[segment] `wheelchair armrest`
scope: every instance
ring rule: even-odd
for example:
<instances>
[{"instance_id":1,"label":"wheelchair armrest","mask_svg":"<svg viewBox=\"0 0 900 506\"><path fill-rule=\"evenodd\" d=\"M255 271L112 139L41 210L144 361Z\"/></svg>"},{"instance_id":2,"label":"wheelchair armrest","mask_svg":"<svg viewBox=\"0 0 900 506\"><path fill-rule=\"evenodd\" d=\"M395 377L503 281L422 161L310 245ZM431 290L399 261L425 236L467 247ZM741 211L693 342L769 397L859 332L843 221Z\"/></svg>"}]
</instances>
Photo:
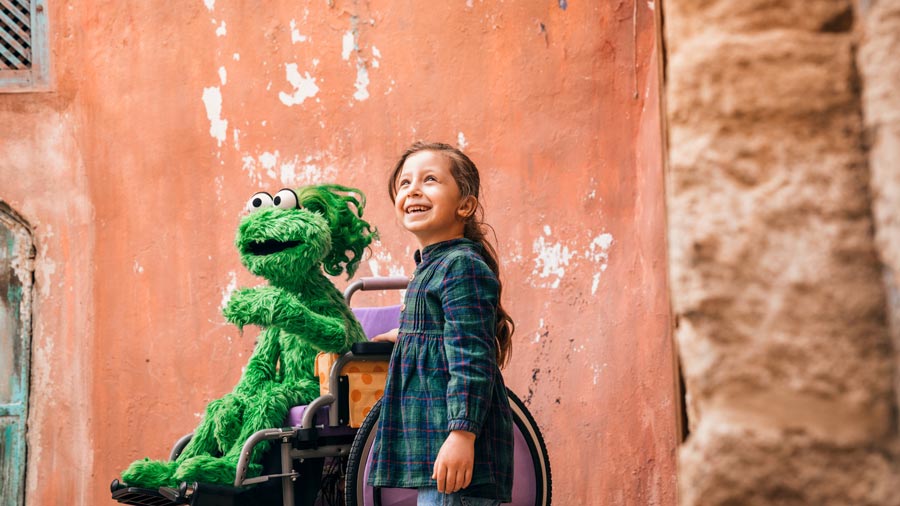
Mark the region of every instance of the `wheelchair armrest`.
<instances>
[{"instance_id":1,"label":"wheelchair armrest","mask_svg":"<svg viewBox=\"0 0 900 506\"><path fill-rule=\"evenodd\" d=\"M359 342L351 344L351 351L355 356L378 355L390 355L395 343L379 341L380 342Z\"/></svg>"}]
</instances>

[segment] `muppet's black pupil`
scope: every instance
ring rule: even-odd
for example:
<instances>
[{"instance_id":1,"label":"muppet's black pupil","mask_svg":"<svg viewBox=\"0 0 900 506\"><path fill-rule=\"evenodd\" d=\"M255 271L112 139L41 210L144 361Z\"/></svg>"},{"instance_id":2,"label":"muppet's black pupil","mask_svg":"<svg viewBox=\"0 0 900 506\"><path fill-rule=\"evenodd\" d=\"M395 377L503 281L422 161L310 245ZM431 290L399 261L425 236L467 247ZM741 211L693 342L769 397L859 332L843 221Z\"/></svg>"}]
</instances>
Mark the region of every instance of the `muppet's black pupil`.
<instances>
[{"instance_id":1,"label":"muppet's black pupil","mask_svg":"<svg viewBox=\"0 0 900 506\"><path fill-rule=\"evenodd\" d=\"M277 207L278 204L279 206L281 202L281 198L280 196L276 196L274 199L274 203Z\"/></svg>"},{"instance_id":2,"label":"muppet's black pupil","mask_svg":"<svg viewBox=\"0 0 900 506\"><path fill-rule=\"evenodd\" d=\"M253 199L252 204L254 207L258 207L260 206L262 202L260 198L259 199L258 197Z\"/></svg>"}]
</instances>

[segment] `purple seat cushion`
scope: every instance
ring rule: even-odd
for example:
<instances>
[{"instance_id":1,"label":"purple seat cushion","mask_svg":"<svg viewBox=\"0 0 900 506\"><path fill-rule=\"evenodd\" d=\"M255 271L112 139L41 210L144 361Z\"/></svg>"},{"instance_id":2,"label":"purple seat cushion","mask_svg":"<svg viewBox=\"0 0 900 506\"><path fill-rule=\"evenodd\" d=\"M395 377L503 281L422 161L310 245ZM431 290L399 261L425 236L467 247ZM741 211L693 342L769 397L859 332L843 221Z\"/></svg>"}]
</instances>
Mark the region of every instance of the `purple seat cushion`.
<instances>
[{"instance_id":1,"label":"purple seat cushion","mask_svg":"<svg viewBox=\"0 0 900 506\"><path fill-rule=\"evenodd\" d=\"M400 311L401 305L395 305L392 306L353 308L351 309L361 324L367 338L371 340L375 336L396 328L399 326Z\"/></svg>"}]
</instances>

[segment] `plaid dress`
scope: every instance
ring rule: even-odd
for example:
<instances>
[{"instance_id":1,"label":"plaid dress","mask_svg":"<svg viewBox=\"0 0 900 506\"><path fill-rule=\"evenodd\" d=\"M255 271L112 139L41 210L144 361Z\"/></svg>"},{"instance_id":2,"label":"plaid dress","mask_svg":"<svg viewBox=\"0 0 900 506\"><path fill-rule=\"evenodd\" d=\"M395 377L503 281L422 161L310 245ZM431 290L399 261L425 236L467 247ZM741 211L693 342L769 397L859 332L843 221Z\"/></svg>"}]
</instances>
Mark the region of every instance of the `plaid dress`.
<instances>
[{"instance_id":1,"label":"plaid dress","mask_svg":"<svg viewBox=\"0 0 900 506\"><path fill-rule=\"evenodd\" d=\"M369 481L372 486L403 488L435 487L436 483L431 477L436 456L451 430L464 430L476 434L473 476L470 486L460 492L464 495L510 502L512 486L513 446L512 419L505 386L496 361L495 324L499 282L481 256L482 246L467 239L454 239L427 246L415 255L417 267L407 291L401 314L398 339L391 358L382 404Z\"/></svg>"}]
</instances>

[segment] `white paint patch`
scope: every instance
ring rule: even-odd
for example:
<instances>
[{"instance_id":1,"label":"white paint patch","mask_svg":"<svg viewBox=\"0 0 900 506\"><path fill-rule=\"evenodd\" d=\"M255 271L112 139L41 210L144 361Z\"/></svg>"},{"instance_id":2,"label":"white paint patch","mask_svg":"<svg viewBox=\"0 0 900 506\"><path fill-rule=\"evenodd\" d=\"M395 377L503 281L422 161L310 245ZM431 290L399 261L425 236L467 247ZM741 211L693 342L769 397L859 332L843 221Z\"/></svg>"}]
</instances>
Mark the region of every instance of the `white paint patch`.
<instances>
[{"instance_id":1,"label":"white paint patch","mask_svg":"<svg viewBox=\"0 0 900 506\"><path fill-rule=\"evenodd\" d=\"M314 58L312 61L313 67L316 69L320 61L318 58Z\"/></svg>"},{"instance_id":2,"label":"white paint patch","mask_svg":"<svg viewBox=\"0 0 900 506\"><path fill-rule=\"evenodd\" d=\"M551 227L548 225L544 225L543 228L543 232L546 236L550 236L551 234Z\"/></svg>"},{"instance_id":3,"label":"white paint patch","mask_svg":"<svg viewBox=\"0 0 900 506\"><path fill-rule=\"evenodd\" d=\"M342 60L349 60L351 52L355 49L354 36L353 31L347 31L342 38Z\"/></svg>"},{"instance_id":4,"label":"white paint patch","mask_svg":"<svg viewBox=\"0 0 900 506\"><path fill-rule=\"evenodd\" d=\"M373 256L368 262L371 271L373 276L406 276L405 267L396 263L389 252L379 250L378 252L373 254ZM382 273L381 268L383 265L387 267L387 273Z\"/></svg>"},{"instance_id":5,"label":"white paint patch","mask_svg":"<svg viewBox=\"0 0 900 506\"><path fill-rule=\"evenodd\" d=\"M215 31L217 37L221 37L225 36L227 32L226 27L226 22L222 21L219 27L217 27L216 32Z\"/></svg>"},{"instance_id":6,"label":"white paint patch","mask_svg":"<svg viewBox=\"0 0 900 506\"><path fill-rule=\"evenodd\" d=\"M379 50L373 44L372 48L373 58L372 65L375 69L380 67L379 59L381 58L381 54Z\"/></svg>"},{"instance_id":7,"label":"white paint patch","mask_svg":"<svg viewBox=\"0 0 900 506\"><path fill-rule=\"evenodd\" d=\"M292 44L296 44L298 42L304 42L307 40L307 36L301 34L299 30L296 26L296 22L293 18L290 22Z\"/></svg>"},{"instance_id":8,"label":"white paint patch","mask_svg":"<svg viewBox=\"0 0 900 506\"><path fill-rule=\"evenodd\" d=\"M144 272L144 268L140 265L138 261L135 259L133 266L133 270L136 274L140 274Z\"/></svg>"},{"instance_id":9,"label":"white paint patch","mask_svg":"<svg viewBox=\"0 0 900 506\"><path fill-rule=\"evenodd\" d=\"M234 53L232 57L234 61L238 61L240 60L240 56L239 53Z\"/></svg>"},{"instance_id":10,"label":"white paint patch","mask_svg":"<svg viewBox=\"0 0 900 506\"><path fill-rule=\"evenodd\" d=\"M472 8L474 4L473 0L467 0L466 3L467 8Z\"/></svg>"},{"instance_id":11,"label":"white paint patch","mask_svg":"<svg viewBox=\"0 0 900 506\"><path fill-rule=\"evenodd\" d=\"M218 141L218 146L222 145L226 138L228 121L221 118L222 108L222 96L219 87L210 87L203 90L202 99L205 105L207 116L210 122L210 135Z\"/></svg>"},{"instance_id":12,"label":"white paint patch","mask_svg":"<svg viewBox=\"0 0 900 506\"><path fill-rule=\"evenodd\" d=\"M369 82L368 72L364 64L360 61L357 66L357 78L355 83L356 91L354 94L354 98L359 101L363 101L369 98L369 93L367 89Z\"/></svg>"},{"instance_id":13,"label":"white paint patch","mask_svg":"<svg viewBox=\"0 0 900 506\"><path fill-rule=\"evenodd\" d=\"M228 278L229 280L224 290L222 290L222 299L220 304L219 309L223 309L226 305L230 299L232 295L237 288L237 279L236 274L233 270L228 273Z\"/></svg>"},{"instance_id":14,"label":"white paint patch","mask_svg":"<svg viewBox=\"0 0 900 506\"><path fill-rule=\"evenodd\" d=\"M537 332L535 332L535 335L532 341L534 343L539 343L541 338L541 331L544 327L544 322L543 318L539 318L539 327Z\"/></svg>"},{"instance_id":15,"label":"white paint patch","mask_svg":"<svg viewBox=\"0 0 900 506\"><path fill-rule=\"evenodd\" d=\"M594 238L590 244L588 249L585 253L585 257L589 260L599 265L600 272L594 272L592 279L592 286L591 293L595 296L602 273L608 268L609 250L614 241L613 236L608 233L603 233Z\"/></svg>"},{"instance_id":16,"label":"white paint patch","mask_svg":"<svg viewBox=\"0 0 900 506\"><path fill-rule=\"evenodd\" d=\"M233 138L234 146L235 150L240 150L239 129L235 128L234 130L233 128Z\"/></svg>"},{"instance_id":17,"label":"white paint patch","mask_svg":"<svg viewBox=\"0 0 900 506\"><path fill-rule=\"evenodd\" d=\"M219 174L214 180L216 191L217 202L221 202L222 198L224 183L224 176ZM207 259L212 260L212 256L210 254Z\"/></svg>"},{"instance_id":18,"label":"white paint patch","mask_svg":"<svg viewBox=\"0 0 900 506\"><path fill-rule=\"evenodd\" d=\"M260 164L264 169L271 170L275 167L278 159L279 152L276 149L275 153L265 152L259 156L259 160Z\"/></svg>"},{"instance_id":19,"label":"white paint patch","mask_svg":"<svg viewBox=\"0 0 900 506\"><path fill-rule=\"evenodd\" d=\"M218 70L218 73L220 80L222 86L226 85L227 81L227 72L224 66L220 66Z\"/></svg>"},{"instance_id":20,"label":"white paint patch","mask_svg":"<svg viewBox=\"0 0 900 506\"><path fill-rule=\"evenodd\" d=\"M208 10L211 11L214 9L215 1L216 0L203 0L204 3Z\"/></svg>"},{"instance_id":21,"label":"white paint patch","mask_svg":"<svg viewBox=\"0 0 900 506\"><path fill-rule=\"evenodd\" d=\"M464 150L467 146L467 142L465 136L463 132L458 132L457 141L458 147L460 150Z\"/></svg>"},{"instance_id":22,"label":"white paint patch","mask_svg":"<svg viewBox=\"0 0 900 506\"><path fill-rule=\"evenodd\" d=\"M304 157L295 156L291 158L282 157L277 149L274 153L265 152L257 156L246 154L242 157L242 170L246 172L251 180L260 187L264 186L264 179L279 180L283 187L299 186L322 183L338 179L338 171L336 167L330 164L323 166L320 161L324 158L321 153Z\"/></svg>"},{"instance_id":23,"label":"white paint patch","mask_svg":"<svg viewBox=\"0 0 900 506\"><path fill-rule=\"evenodd\" d=\"M35 272L40 275L41 282L39 286L39 290L42 297L47 297L50 295L51 281L52 276L56 273L56 263L44 255L44 260L35 263ZM46 248L43 249L46 253Z\"/></svg>"},{"instance_id":24,"label":"white paint patch","mask_svg":"<svg viewBox=\"0 0 900 506\"><path fill-rule=\"evenodd\" d=\"M555 277L553 281L541 283L539 287L544 287L557 288L565 274L565 269L569 264L571 259L576 256L576 252L570 251L569 247L560 243L550 244L541 235L533 244L533 252L536 255L534 260L535 264L532 274L537 275L541 278L546 278Z\"/></svg>"},{"instance_id":25,"label":"white paint patch","mask_svg":"<svg viewBox=\"0 0 900 506\"><path fill-rule=\"evenodd\" d=\"M301 104L308 98L314 97L318 93L319 89L316 83L316 78L310 76L309 72L305 72L305 76L301 76L296 63L285 64L286 78L293 87L295 91L291 94L283 92L279 92L279 99L286 105L290 107L297 104Z\"/></svg>"},{"instance_id":26,"label":"white paint patch","mask_svg":"<svg viewBox=\"0 0 900 506\"><path fill-rule=\"evenodd\" d=\"M283 185L288 186L299 186L320 183L337 179L337 169L331 165L326 165L323 169L317 162L323 158L321 154L314 156L308 156L303 159L296 157L292 160L283 162L280 167L280 180Z\"/></svg>"},{"instance_id":27,"label":"white paint patch","mask_svg":"<svg viewBox=\"0 0 900 506\"><path fill-rule=\"evenodd\" d=\"M593 239L586 254L587 258L596 263L601 262L607 263L609 250L613 242L613 236L608 233L603 233Z\"/></svg>"},{"instance_id":28,"label":"white paint patch","mask_svg":"<svg viewBox=\"0 0 900 506\"><path fill-rule=\"evenodd\" d=\"M655 10L655 3L653 0L649 0L647 3L648 7L651 11Z\"/></svg>"}]
</instances>

